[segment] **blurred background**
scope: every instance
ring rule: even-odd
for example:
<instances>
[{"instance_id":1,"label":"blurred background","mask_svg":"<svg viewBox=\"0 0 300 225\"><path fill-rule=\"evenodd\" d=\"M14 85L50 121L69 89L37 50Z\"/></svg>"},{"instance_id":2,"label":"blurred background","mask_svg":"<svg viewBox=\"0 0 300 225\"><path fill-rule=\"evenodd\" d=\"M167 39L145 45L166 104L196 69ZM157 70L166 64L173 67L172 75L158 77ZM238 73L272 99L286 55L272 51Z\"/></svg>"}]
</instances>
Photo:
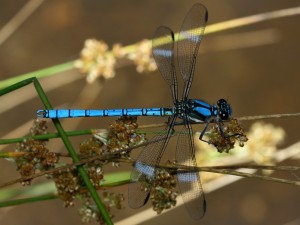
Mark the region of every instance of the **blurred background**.
<instances>
[{"instance_id":1,"label":"blurred background","mask_svg":"<svg viewBox=\"0 0 300 225\"><path fill-rule=\"evenodd\" d=\"M0 43L0 80L77 59L86 39L93 38L105 41L110 47L117 42L125 46L133 44L146 38L150 39L158 26L163 25L171 27L174 31L178 31L186 13L196 1L162 0L142 1L132 0L114 1L55 0L49 1L1 0L0 15L0 30L29 2L41 3L19 27L5 40ZM300 112L299 90L300 78L299 68L300 42L300 15L271 20L208 35L203 40L200 48L193 85L190 96L213 103L220 98L228 99L234 110L234 116L258 115ZM299 187L251 179L244 179L206 195L208 206L206 216L200 221L193 221L182 206L146 221L141 224L252 224L284 224L289 225L300 224L299 210L300 206L300 191ZM41 80L54 107L103 108L170 106L169 90L157 71L139 74L134 65L125 64L117 68L115 77L100 83L87 84L84 76L75 69ZM60 199L8 208L0 209L0 223L8 225L19 224L82 224L74 206L64 209ZM10 110L1 110L1 126L0 133L2 138L23 136L25 131L13 132L16 128L20 127L28 130L36 110L44 107L34 91L33 84L25 88L1 97L1 108L5 106ZM200 2L208 8L209 16L208 25L228 20L266 12L300 6L298 0L255 0L249 1L229 0L223 1L213 0ZM267 121L286 129L287 136L282 148L299 141L299 118L275 119ZM64 121L64 129L105 128L115 120L111 118L89 118ZM15 168L8 162L1 162L0 183L18 178ZM131 210L126 204L126 209L112 212L115 216L114 221L120 221L147 209L149 205L139 210ZM163 122L163 119L145 118L139 120L140 125ZM283 162L284 165L299 164L299 159ZM74 146L78 146L82 138L73 138ZM127 186L114 189L127 194ZM245 129L249 128L252 122L242 122ZM22 100L24 96L34 96L28 100ZM64 151L61 143L55 143L59 148ZM13 146L7 146L6 150L12 150Z\"/></svg>"}]
</instances>

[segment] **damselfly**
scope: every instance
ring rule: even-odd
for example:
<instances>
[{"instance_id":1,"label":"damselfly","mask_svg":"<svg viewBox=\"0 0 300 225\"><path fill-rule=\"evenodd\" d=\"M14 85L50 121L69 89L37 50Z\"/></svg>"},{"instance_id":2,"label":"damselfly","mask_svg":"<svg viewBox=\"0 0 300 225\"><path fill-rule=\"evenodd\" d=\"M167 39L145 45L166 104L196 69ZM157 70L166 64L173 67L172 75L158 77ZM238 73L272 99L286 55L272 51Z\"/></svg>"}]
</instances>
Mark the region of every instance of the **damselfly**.
<instances>
[{"instance_id":1,"label":"damselfly","mask_svg":"<svg viewBox=\"0 0 300 225\"><path fill-rule=\"evenodd\" d=\"M183 93L180 101L178 95L178 86L175 72L174 47L174 34L170 28L166 27L159 27L154 36L152 53L158 68L162 76L170 88L174 106L172 107L150 108L117 109L95 110L65 109L51 110L37 110L37 116L45 118L62 118L85 117L124 116L169 116L168 125L164 133L154 136L152 141L161 140L145 147L138 157L131 175L131 183L129 186L129 205L133 208L138 208L146 204L151 188L146 191L141 189L139 181L145 180L154 181L157 169L163 154L166 149L176 123L177 119L181 120L183 126L182 131L178 136L175 159L179 165L183 165L187 167L196 167L195 153L191 123L203 122L205 125L198 139L203 140L203 136L210 122L214 121L218 126L221 134L224 136L221 124L223 120L227 120L231 117L232 109L225 99L218 100L216 105L211 105L199 99L188 99L189 92L192 84L198 50L203 36L208 17L208 13L206 7L201 4L197 3L190 10L187 14L184 20L178 35L177 46L177 60L180 73L184 83ZM206 203L200 180L199 173L191 170L191 172L181 173L177 173L177 181L186 207L191 216L195 219L199 219L204 216L206 208Z\"/></svg>"}]
</instances>

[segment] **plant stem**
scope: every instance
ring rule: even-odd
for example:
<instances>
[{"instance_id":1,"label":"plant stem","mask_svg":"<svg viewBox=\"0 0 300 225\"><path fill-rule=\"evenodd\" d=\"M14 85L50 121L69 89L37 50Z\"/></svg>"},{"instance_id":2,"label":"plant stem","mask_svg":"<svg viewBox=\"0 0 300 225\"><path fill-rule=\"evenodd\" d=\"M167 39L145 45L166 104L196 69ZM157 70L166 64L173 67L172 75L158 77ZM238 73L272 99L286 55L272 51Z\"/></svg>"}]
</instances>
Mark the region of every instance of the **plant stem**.
<instances>
[{"instance_id":1,"label":"plant stem","mask_svg":"<svg viewBox=\"0 0 300 225\"><path fill-rule=\"evenodd\" d=\"M102 202L96 190L91 182L89 177L86 172L82 166L78 166L77 168L90 194L102 215L105 221L108 225L112 225L113 224L107 211L105 206ZM52 119L53 122L61 138L71 157L74 163L76 163L80 161L70 141L69 140L67 135L58 119ZM46 109L52 109L50 102L47 97L41 86L36 78L34 78L34 85Z\"/></svg>"},{"instance_id":2,"label":"plant stem","mask_svg":"<svg viewBox=\"0 0 300 225\"><path fill-rule=\"evenodd\" d=\"M59 73L69 70L73 68L74 61L71 61L64 63L53 66L24 74L7 79L0 82L0 90L9 86L13 86L14 84L19 82L23 80L32 80L32 77L40 78L50 76ZM0 95L1 97L1 93Z\"/></svg>"},{"instance_id":3,"label":"plant stem","mask_svg":"<svg viewBox=\"0 0 300 225\"><path fill-rule=\"evenodd\" d=\"M17 138L4 139L0 139L0 145L15 143L21 142L26 139L46 140L48 139L59 138L61 134L57 133L49 133L47 134L31 136L28 136ZM95 133L93 129L88 129L86 130L81 130L69 131L65 132L68 137L73 136L79 136L84 135L91 134Z\"/></svg>"},{"instance_id":4,"label":"plant stem","mask_svg":"<svg viewBox=\"0 0 300 225\"><path fill-rule=\"evenodd\" d=\"M51 194L49 195L45 195L39 196L28 198L19 199L6 201L2 202L0 202L0 208L2 207L6 207L10 206L19 205L23 204L36 202L55 199L58 197L55 195Z\"/></svg>"}]
</instances>

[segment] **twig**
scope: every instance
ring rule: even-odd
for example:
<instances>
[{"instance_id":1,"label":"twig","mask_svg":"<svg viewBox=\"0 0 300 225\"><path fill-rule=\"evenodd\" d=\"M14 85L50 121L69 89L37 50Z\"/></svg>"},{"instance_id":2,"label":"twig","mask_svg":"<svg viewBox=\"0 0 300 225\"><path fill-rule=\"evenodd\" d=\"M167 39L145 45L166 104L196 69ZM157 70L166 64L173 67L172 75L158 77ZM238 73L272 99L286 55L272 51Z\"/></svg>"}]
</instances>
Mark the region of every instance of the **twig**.
<instances>
[{"instance_id":1,"label":"twig","mask_svg":"<svg viewBox=\"0 0 300 225\"><path fill-rule=\"evenodd\" d=\"M243 178L244 177L236 176L221 176L221 177L203 184L203 188L206 194L216 190L228 185ZM150 219L156 216L156 214L151 207L148 209L142 211L142 212L134 214L133 216L127 217L127 218L117 222L115 225L121 225L130 224L141 223ZM300 153L300 142L298 142L287 148L283 150L278 151L275 157L278 161L280 159L281 161ZM182 206L184 203L182 200L182 198L178 198L177 202L176 207ZM249 173L255 173L256 169L249 170L248 168ZM176 208L171 208L167 213L172 211L172 210ZM260 179L261 178L255 177L252 178L256 178Z\"/></svg>"},{"instance_id":2,"label":"twig","mask_svg":"<svg viewBox=\"0 0 300 225\"><path fill-rule=\"evenodd\" d=\"M280 114L274 114L266 115L248 116L236 117L234 118L240 121L247 121L258 120L267 119L282 118L299 117L300 117L300 113L284 113ZM157 127L163 127L167 125L166 123L160 123L158 124L152 124L139 126L139 129L143 129ZM207 122L198 122L196 123L191 123L194 124L204 124ZM175 124L175 126L180 125L182 124ZM214 121L211 121L211 123L214 123Z\"/></svg>"},{"instance_id":3,"label":"twig","mask_svg":"<svg viewBox=\"0 0 300 225\"><path fill-rule=\"evenodd\" d=\"M101 160L105 161L108 160L112 160L119 161L115 158L115 154L116 155L123 152L129 152L136 148L143 147L149 144L150 144L164 140L164 138L160 138L162 139L151 140L147 142L140 144L130 148L122 149L119 150L112 153L101 156L97 156L86 159L81 160L78 162L71 164L63 166L46 171L41 172L30 176L21 178L11 181L1 184L0 187L1 188L17 183L23 182L29 180L46 175L47 174L52 174L57 172L64 171L68 169L83 165L87 163L92 162L96 160Z\"/></svg>"},{"instance_id":4,"label":"twig","mask_svg":"<svg viewBox=\"0 0 300 225\"><path fill-rule=\"evenodd\" d=\"M300 167L294 166L282 166L260 165L248 165L242 164L240 165L214 166L210 167L188 167L181 165L160 165L159 167L173 170L177 173L184 173L193 171L202 172L208 172L225 174L251 178L255 178L270 181L289 184L300 186L300 181L294 181L272 177L258 175L247 173L242 172L234 171L234 169L265 169L269 170L292 171L296 171L300 170ZM124 152L129 152L136 148L143 147L150 144L164 140L163 138L153 141L149 141L131 148L121 149L112 153L101 156L97 156L86 159L80 160L79 162L46 171L41 172L28 177L20 178L16 180L4 183L0 187L1 188L17 183L33 179L48 174L52 174L57 172L64 171L68 169L98 160L107 161L116 161L125 163L129 163L133 165L136 162L133 160L123 159L119 159L114 156L119 155L117 154Z\"/></svg>"},{"instance_id":5,"label":"twig","mask_svg":"<svg viewBox=\"0 0 300 225\"><path fill-rule=\"evenodd\" d=\"M284 114L277 114L265 115L249 116L237 117L238 120L243 121L248 120L246 121L253 120L267 119L280 118L284 118L295 117L299 117L300 115L300 113L286 113Z\"/></svg>"}]
</instances>

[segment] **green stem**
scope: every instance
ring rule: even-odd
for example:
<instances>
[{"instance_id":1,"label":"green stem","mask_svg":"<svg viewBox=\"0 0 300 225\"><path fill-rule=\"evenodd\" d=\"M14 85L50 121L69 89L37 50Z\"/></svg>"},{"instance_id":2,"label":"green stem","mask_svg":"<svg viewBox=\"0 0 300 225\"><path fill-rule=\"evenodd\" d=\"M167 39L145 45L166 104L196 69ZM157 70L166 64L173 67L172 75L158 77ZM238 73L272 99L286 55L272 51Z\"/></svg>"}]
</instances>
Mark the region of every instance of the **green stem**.
<instances>
[{"instance_id":1,"label":"green stem","mask_svg":"<svg viewBox=\"0 0 300 225\"><path fill-rule=\"evenodd\" d=\"M59 138L60 136L60 134L58 133L50 133L48 134L31 136L27 136L18 138L4 139L0 139L0 145L15 143L21 142L25 139L29 139L44 140L56 138ZM93 129L86 129L88 130L83 130L71 131L65 132L68 137L73 136L78 136L90 134L94 134Z\"/></svg>"},{"instance_id":2,"label":"green stem","mask_svg":"<svg viewBox=\"0 0 300 225\"><path fill-rule=\"evenodd\" d=\"M21 82L27 80L27 79L32 81L32 77L40 78L50 76L54 74L60 73L68 70L72 69L74 64L74 61L71 61L64 63L46 68L42 69L32 72L27 73L22 75L12 77L12 78L7 79L0 82L0 90L9 86L13 86L13 85L21 80ZM0 95L1 97L1 93Z\"/></svg>"},{"instance_id":3,"label":"green stem","mask_svg":"<svg viewBox=\"0 0 300 225\"><path fill-rule=\"evenodd\" d=\"M19 205L23 204L36 202L55 199L58 197L55 195L51 194L49 195L44 195L35 197L20 199L12 200L1 202L0 203L0 207L6 207L10 206Z\"/></svg>"},{"instance_id":4,"label":"green stem","mask_svg":"<svg viewBox=\"0 0 300 225\"><path fill-rule=\"evenodd\" d=\"M2 85L0 87L1 91L0 89L0 96L1 96L8 93L23 87L33 82L33 78L28 78L30 79L23 80L17 83L11 85L2 89L1 90ZM2 82L0 83L2 84Z\"/></svg>"},{"instance_id":5,"label":"green stem","mask_svg":"<svg viewBox=\"0 0 300 225\"><path fill-rule=\"evenodd\" d=\"M29 84L33 82L36 90L46 109L52 109L52 106L36 77L32 77L7 87L8 83L5 85L0 86L0 88L4 88L0 92L0 96L15 90ZM90 181L89 177L85 171L82 166L78 166L77 168L86 186L90 193L90 194L102 215L107 225L111 225L113 224L107 211L105 206L102 202L96 190ZM79 162L79 159L70 141L69 140L67 135L63 128L58 119L52 119L53 122L58 132L58 133L67 149L74 163ZM50 68L51 69L56 72L54 73L60 72L65 69L70 67L71 63L67 63L61 65ZM39 73L45 74L49 74L49 67L48 69L39 71ZM21 78L27 78L28 74L26 74ZM15 82L15 80L10 80L10 82ZM19 80L21 77L16 78ZM32 72L30 75L32 76Z\"/></svg>"},{"instance_id":6,"label":"green stem","mask_svg":"<svg viewBox=\"0 0 300 225\"><path fill-rule=\"evenodd\" d=\"M106 179L101 185L100 189L102 188L106 188L119 186L127 184L130 182L130 171L126 172L106 174ZM57 199L59 197L55 194L46 194L46 193L43 195L37 196L20 199L8 200L0 202L0 208L2 207L6 207L10 206L23 204L47 200ZM0 197L1 199L6 200L4 199L14 198L20 195L24 195L23 196L27 194L25 188L25 191L21 191L21 189L14 189L10 188L6 190L1 190ZM45 183L36 187L49 192L50 191L54 193L56 189L50 189L50 190L45 186L49 187L50 183L52 184L53 182L54 181L46 183ZM55 188L54 183L53 185ZM23 187L22 190L24 189Z\"/></svg>"},{"instance_id":7,"label":"green stem","mask_svg":"<svg viewBox=\"0 0 300 225\"><path fill-rule=\"evenodd\" d=\"M205 31L205 35L232 29L235 28L247 26L253 24L258 23L269 20L299 15L300 13L300 7L294 7L292 8L282 9L274 11L253 15L235 19L213 24L206 27ZM68 62L57 65L43 69L17 76L6 80L0 81L0 89L7 87L12 84L31 77L35 77L39 78L53 75L54 74L72 69L75 61ZM137 44L134 44L126 46L121 49L127 54L129 54L136 51L137 47ZM178 33L174 34L177 38ZM107 52L107 54L111 54L111 52Z\"/></svg>"},{"instance_id":8,"label":"green stem","mask_svg":"<svg viewBox=\"0 0 300 225\"><path fill-rule=\"evenodd\" d=\"M83 168L82 166L78 166L77 168L85 184L91 195L91 196L95 202L105 221L108 225L112 225L113 224L107 211L105 206L101 200L96 190L92 184L86 172ZM53 122L60 136L70 155L74 163L76 163L80 161L72 145L67 136L67 135L58 119L52 119ZM48 99L41 86L36 78L34 78L34 84L37 91L46 109L52 109L52 107Z\"/></svg>"}]
</instances>

